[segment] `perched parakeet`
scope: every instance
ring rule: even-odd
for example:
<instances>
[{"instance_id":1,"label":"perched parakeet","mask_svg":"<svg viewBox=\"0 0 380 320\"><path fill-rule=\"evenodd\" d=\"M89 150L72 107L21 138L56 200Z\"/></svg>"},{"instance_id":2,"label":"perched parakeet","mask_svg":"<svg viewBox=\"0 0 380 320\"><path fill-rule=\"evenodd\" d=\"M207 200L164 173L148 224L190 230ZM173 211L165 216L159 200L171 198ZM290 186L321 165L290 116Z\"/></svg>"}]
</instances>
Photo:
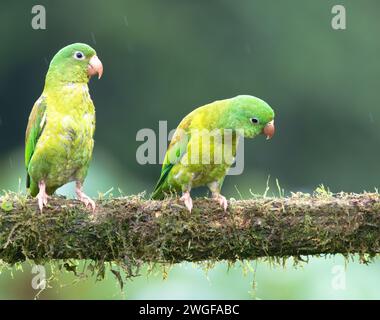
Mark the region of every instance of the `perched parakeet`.
<instances>
[{"instance_id":1,"label":"perched parakeet","mask_svg":"<svg viewBox=\"0 0 380 320\"><path fill-rule=\"evenodd\" d=\"M89 93L88 84L90 77L97 74L100 79L103 72L103 67L94 49L85 44L76 43L67 46L60 50L52 59L45 80L45 85L41 95L34 105L30 115L26 131L25 148L25 162L27 173L27 186L32 196L37 196L40 210L47 205L48 196L54 193L58 188L71 181L76 181L76 192L78 199L95 211L95 202L82 191L82 186L88 171L94 144L93 136L95 128L95 109Z\"/></svg>"},{"instance_id":2,"label":"perched parakeet","mask_svg":"<svg viewBox=\"0 0 380 320\"><path fill-rule=\"evenodd\" d=\"M266 102L256 97L245 95L241 95L233 98L214 102L198 108L186 116L179 125L174 134L166 154L162 168L161 175L152 195L152 199L162 199L167 194L175 192L182 192L181 198L190 212L192 208L192 200L190 194L192 188L203 186L208 186L214 199L226 210L228 201L220 193L225 176L235 159L239 135L248 138L253 138L262 133L269 139L273 136L275 131L274 122L274 111ZM219 131L219 136L214 134Z\"/></svg>"}]
</instances>

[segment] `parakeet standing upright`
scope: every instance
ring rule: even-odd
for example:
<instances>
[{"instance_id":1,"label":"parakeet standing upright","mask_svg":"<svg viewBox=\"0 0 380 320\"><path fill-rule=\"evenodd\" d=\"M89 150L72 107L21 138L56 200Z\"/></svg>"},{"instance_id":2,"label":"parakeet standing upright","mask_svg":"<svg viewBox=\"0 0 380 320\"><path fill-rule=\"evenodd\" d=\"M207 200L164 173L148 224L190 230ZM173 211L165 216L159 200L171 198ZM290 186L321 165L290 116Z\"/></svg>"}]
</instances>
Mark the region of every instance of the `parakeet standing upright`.
<instances>
[{"instance_id":1,"label":"parakeet standing upright","mask_svg":"<svg viewBox=\"0 0 380 320\"><path fill-rule=\"evenodd\" d=\"M272 137L275 131L274 122L274 111L266 102L256 97L245 95L241 95L233 98L214 102L198 108L186 116L179 125L174 134L166 154L162 168L161 175L152 195L152 199L162 199L168 193L182 191L182 199L190 212L192 208L192 200L190 194L191 189L195 187L208 186L214 199L226 210L227 206L227 200L220 192L225 176L235 159L239 135L249 138L253 138L262 133L266 135L268 139ZM215 132L220 133L218 138Z\"/></svg>"},{"instance_id":2,"label":"parakeet standing upright","mask_svg":"<svg viewBox=\"0 0 380 320\"><path fill-rule=\"evenodd\" d=\"M103 72L103 67L94 49L85 44L76 43L67 46L60 50L52 59L45 80L45 85L41 95L34 105L30 115L26 133L25 146L25 162L27 173L27 186L32 196L37 196L40 210L47 205L48 196L54 193L58 188L71 181L76 181L76 192L78 199L95 211L95 202L82 191L82 186L88 171L94 144L93 136L95 128L95 109L89 93L88 84L90 77L97 74L100 79Z\"/></svg>"}]
</instances>

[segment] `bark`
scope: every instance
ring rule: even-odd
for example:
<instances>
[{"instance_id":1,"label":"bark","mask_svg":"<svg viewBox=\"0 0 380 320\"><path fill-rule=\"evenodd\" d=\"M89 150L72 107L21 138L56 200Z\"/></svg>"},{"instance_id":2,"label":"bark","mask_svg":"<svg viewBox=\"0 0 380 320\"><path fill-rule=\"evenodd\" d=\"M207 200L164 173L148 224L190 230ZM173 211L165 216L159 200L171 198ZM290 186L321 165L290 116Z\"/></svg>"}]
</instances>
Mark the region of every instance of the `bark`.
<instances>
[{"instance_id":1,"label":"bark","mask_svg":"<svg viewBox=\"0 0 380 320\"><path fill-rule=\"evenodd\" d=\"M0 260L12 264L29 259L45 262L56 259L89 259L102 262L113 261L132 267L143 262L163 262L168 263L228 260L232 261L265 257L279 258L292 256L328 254L357 254L373 256L380 252L380 194L336 194L320 193L312 195L298 193L286 198L260 198L249 200L229 201L229 208L226 213L214 201L206 199L195 199L193 212L189 213L179 200L150 201L136 197L120 198L98 201L96 215L92 214L77 201L60 198L51 199L48 207L42 214L37 210L36 200L13 194L6 195L0 199Z\"/></svg>"}]
</instances>

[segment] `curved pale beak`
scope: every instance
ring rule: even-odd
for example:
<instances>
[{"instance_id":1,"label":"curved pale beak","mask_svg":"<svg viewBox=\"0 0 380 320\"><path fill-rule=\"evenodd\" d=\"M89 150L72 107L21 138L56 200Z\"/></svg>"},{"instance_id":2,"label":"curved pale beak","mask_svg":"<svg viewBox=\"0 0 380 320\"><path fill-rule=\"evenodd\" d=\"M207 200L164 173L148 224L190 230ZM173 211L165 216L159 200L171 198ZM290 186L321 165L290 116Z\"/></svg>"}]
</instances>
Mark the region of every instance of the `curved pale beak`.
<instances>
[{"instance_id":1,"label":"curved pale beak","mask_svg":"<svg viewBox=\"0 0 380 320\"><path fill-rule=\"evenodd\" d=\"M266 125L263 130L263 134L266 136L267 140L271 139L273 136L275 132L274 120L273 120L266 124Z\"/></svg>"},{"instance_id":2,"label":"curved pale beak","mask_svg":"<svg viewBox=\"0 0 380 320\"><path fill-rule=\"evenodd\" d=\"M103 73L103 67L102 63L99 58L95 55L89 60L88 69L88 74L90 77L96 75L96 74L98 75L98 79L100 79Z\"/></svg>"}]
</instances>

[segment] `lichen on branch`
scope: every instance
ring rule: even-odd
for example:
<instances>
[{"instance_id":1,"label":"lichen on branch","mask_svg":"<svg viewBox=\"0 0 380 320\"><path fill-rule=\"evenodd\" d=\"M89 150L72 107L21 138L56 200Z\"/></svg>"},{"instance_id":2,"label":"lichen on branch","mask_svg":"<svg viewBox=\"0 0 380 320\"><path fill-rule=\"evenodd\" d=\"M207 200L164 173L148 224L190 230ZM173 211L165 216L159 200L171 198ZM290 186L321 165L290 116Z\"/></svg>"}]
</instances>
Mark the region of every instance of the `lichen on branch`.
<instances>
[{"instance_id":1,"label":"lichen on branch","mask_svg":"<svg viewBox=\"0 0 380 320\"><path fill-rule=\"evenodd\" d=\"M100 263L114 262L131 269L143 263L177 263L185 261L193 262L226 260L232 262L239 260L267 257L280 258L294 256L329 254L358 254L362 256L372 257L380 252L380 195L376 193L350 194L342 193L333 195L326 192L312 195L297 193L289 197L272 198L268 197L260 197L249 200L230 201L228 211L224 212L215 201L207 199L195 199L193 212L189 213L182 203L176 199L157 201L145 200L139 197L114 198L98 201L96 215L90 214L79 201L53 197L42 214L37 210L36 200L15 194L7 194L0 198L0 259L10 264L21 262L27 259L44 263L52 260L89 259Z\"/></svg>"}]
</instances>

